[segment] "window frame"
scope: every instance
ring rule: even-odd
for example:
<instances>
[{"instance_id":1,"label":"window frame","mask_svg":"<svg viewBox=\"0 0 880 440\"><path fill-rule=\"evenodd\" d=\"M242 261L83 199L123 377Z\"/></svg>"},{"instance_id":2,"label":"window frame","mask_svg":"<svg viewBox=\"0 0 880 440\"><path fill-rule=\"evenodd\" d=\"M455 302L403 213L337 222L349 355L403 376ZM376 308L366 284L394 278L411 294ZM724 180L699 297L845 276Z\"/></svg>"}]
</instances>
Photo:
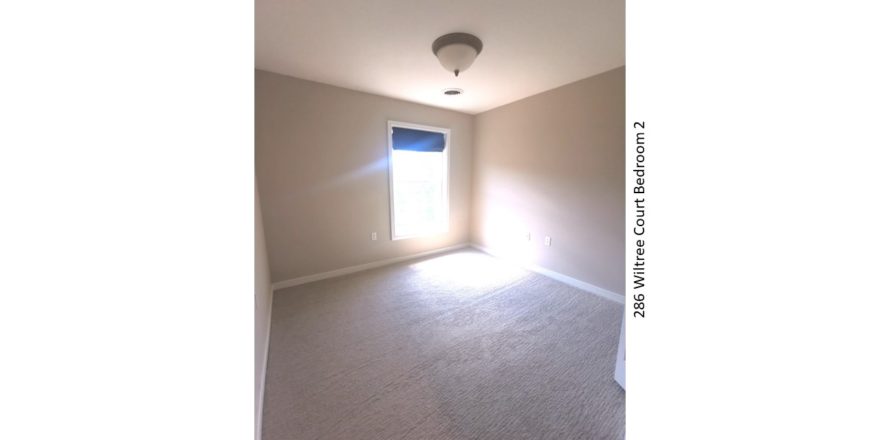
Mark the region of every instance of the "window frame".
<instances>
[{"instance_id":1,"label":"window frame","mask_svg":"<svg viewBox=\"0 0 880 440\"><path fill-rule=\"evenodd\" d=\"M390 221L391 237L393 241L413 238L434 236L449 233L450 213L449 190L451 183L451 173L450 169L452 148L452 130L449 128L437 127L419 124L390 120L387 124L387 145L388 165ZM394 199L394 173L392 132L394 127L406 128L440 133L444 134L445 145L443 153L445 161L446 175L442 191L443 217L443 225L440 230L402 236L396 233Z\"/></svg>"}]
</instances>

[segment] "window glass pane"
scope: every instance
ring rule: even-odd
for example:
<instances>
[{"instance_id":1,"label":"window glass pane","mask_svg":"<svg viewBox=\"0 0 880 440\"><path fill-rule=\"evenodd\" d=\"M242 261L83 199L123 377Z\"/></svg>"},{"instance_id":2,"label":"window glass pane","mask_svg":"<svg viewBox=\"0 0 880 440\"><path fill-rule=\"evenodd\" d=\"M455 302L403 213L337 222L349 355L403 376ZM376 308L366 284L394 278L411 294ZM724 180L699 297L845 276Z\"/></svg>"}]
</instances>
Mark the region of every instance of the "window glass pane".
<instances>
[{"instance_id":1,"label":"window glass pane","mask_svg":"<svg viewBox=\"0 0 880 440\"><path fill-rule=\"evenodd\" d=\"M446 167L445 152L424 152L401 150L392 150L395 233L399 237L445 231L447 215L445 203Z\"/></svg>"}]
</instances>

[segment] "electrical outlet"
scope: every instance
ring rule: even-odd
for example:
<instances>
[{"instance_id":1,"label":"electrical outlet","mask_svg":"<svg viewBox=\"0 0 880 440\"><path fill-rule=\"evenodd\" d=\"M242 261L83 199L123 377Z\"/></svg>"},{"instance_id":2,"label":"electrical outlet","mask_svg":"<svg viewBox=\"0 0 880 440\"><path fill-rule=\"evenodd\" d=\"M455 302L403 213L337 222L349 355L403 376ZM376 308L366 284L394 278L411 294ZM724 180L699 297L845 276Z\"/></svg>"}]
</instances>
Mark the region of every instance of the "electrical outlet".
<instances>
[{"instance_id":1,"label":"electrical outlet","mask_svg":"<svg viewBox=\"0 0 880 440\"><path fill-rule=\"evenodd\" d=\"M371 240L374 241L378 240L377 239L377 232L372 232L371 236Z\"/></svg>"},{"instance_id":2,"label":"electrical outlet","mask_svg":"<svg viewBox=\"0 0 880 440\"><path fill-rule=\"evenodd\" d=\"M544 243L545 246L551 246L551 237L549 236L545 236Z\"/></svg>"}]
</instances>

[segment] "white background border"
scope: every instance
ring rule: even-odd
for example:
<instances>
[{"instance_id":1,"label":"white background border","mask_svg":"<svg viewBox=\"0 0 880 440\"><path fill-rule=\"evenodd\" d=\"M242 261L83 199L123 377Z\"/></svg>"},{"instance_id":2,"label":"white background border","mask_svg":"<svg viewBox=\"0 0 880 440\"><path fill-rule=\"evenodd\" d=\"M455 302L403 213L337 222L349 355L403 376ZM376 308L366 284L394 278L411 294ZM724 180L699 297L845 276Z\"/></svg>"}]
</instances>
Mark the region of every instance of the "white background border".
<instances>
[{"instance_id":1,"label":"white background border","mask_svg":"<svg viewBox=\"0 0 880 440\"><path fill-rule=\"evenodd\" d=\"M181 439L241 439L253 436L253 3L152 2L148 4L88 1L7 2L0 6L0 43L6 66L0 88L0 197L4 210L0 230L0 336L5 358L0 376L0 438ZM878 6L872 2L659 2L627 1L627 121L646 120L649 161L648 319L627 325L627 439L880 438L875 418L879 391L878 322L876 202L878 147Z\"/></svg>"}]
</instances>

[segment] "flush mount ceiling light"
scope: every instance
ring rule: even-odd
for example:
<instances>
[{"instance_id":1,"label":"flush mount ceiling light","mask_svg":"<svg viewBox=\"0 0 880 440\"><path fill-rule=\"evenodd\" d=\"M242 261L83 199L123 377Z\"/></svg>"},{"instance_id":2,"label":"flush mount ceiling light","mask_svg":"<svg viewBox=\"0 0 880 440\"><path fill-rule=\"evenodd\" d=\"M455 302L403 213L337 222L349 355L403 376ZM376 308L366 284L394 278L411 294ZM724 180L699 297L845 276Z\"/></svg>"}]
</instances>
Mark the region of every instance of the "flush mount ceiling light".
<instances>
[{"instance_id":1,"label":"flush mount ceiling light","mask_svg":"<svg viewBox=\"0 0 880 440\"><path fill-rule=\"evenodd\" d=\"M456 77L473 63L476 57L482 51L482 43L480 39L473 35L465 33L450 33L437 38L432 45L432 50L444 68L454 73Z\"/></svg>"},{"instance_id":2,"label":"flush mount ceiling light","mask_svg":"<svg viewBox=\"0 0 880 440\"><path fill-rule=\"evenodd\" d=\"M463 93L463 90L455 88L451 88L447 89L444 89L443 92L446 95L454 96L455 95L459 95Z\"/></svg>"}]
</instances>

